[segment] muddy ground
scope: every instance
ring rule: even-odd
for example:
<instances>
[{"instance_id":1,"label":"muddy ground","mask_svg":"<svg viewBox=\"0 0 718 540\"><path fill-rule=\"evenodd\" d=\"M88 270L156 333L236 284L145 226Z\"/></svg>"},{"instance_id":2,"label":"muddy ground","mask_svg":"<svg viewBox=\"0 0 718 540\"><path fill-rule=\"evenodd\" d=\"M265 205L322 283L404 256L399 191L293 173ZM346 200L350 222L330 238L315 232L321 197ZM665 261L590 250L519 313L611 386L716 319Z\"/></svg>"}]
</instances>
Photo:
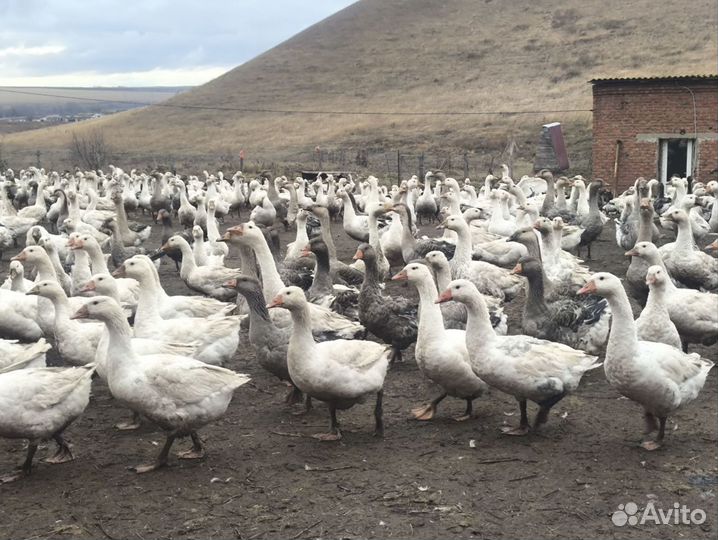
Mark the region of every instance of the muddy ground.
<instances>
[{"instance_id":1,"label":"muddy ground","mask_svg":"<svg viewBox=\"0 0 718 540\"><path fill-rule=\"evenodd\" d=\"M410 409L436 393L418 371L411 352L388 375L385 388L385 439L372 438L372 405L368 403L339 414L346 435L340 443L322 443L309 436L328 427L328 414L321 403L307 417L295 417L282 401L287 388L258 368L245 340L230 367L251 374L254 380L237 391L225 419L200 431L209 453L201 462L172 460L170 468L140 477L126 468L153 459L163 441L162 433L148 423L136 432L118 432L112 426L125 418L126 412L115 405L105 385L95 381L91 402L84 415L65 431L77 460L63 465L48 465L39 460L54 448L40 449L32 477L0 488L0 538L217 538L260 539L413 537L568 538L716 538L716 491L718 487L716 373L714 368L699 399L669 419L666 447L650 454L637 447L643 427L641 409L609 388L601 369L590 372L577 392L557 405L544 431L522 438L502 436L500 426L519 422L516 401L496 390L475 402L475 418L460 424L451 419L463 412L464 402L449 398L440 405L438 418L426 424L408 419ZM708 517L704 525L672 525L614 526L610 517L620 504L634 502L642 509L650 499L660 508L669 509L675 502L704 510ZM613 226L607 226L600 242L595 245L591 268L623 275L628 264L613 239ZM9 470L24 460L24 443L0 439L0 471ZM189 294L171 265L162 265L162 280L169 292ZM357 246L336 226L334 231L342 259L348 260ZM512 333L516 332L522 305L521 297L508 306ZM718 346L694 349L715 361ZM4 277L12 252L6 252L0 268ZM179 441L174 450L187 446L189 441ZM158 243L159 227L150 243Z\"/></svg>"}]
</instances>

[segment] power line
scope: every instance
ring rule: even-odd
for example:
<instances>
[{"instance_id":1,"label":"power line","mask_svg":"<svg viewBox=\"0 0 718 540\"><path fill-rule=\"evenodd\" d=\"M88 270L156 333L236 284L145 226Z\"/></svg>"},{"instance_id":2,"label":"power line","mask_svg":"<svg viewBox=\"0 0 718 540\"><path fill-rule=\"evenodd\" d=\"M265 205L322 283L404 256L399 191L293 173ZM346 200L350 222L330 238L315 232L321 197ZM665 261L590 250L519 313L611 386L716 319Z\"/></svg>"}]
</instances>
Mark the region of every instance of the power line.
<instances>
[{"instance_id":1,"label":"power line","mask_svg":"<svg viewBox=\"0 0 718 540\"><path fill-rule=\"evenodd\" d=\"M415 112L405 111L337 111L272 109L240 107L229 107L202 105L158 103L94 98L37 92L33 92L0 88L0 92L46 97L60 98L74 100L107 103L112 103L192 110L206 110L274 114L299 115L353 115L376 116L468 116L491 115L511 115L586 112L592 112L592 109L570 109L483 111L419 111Z\"/></svg>"}]
</instances>

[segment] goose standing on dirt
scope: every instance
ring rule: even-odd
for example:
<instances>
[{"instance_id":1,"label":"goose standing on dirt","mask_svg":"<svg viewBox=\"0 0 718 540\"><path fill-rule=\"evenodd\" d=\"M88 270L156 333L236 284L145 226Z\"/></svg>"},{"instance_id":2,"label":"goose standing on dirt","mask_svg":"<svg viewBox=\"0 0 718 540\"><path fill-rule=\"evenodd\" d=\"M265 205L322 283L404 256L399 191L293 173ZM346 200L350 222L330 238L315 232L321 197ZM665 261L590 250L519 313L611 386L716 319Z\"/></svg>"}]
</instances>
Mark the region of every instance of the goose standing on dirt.
<instances>
[{"instance_id":1,"label":"goose standing on dirt","mask_svg":"<svg viewBox=\"0 0 718 540\"><path fill-rule=\"evenodd\" d=\"M56 453L44 462L55 464L67 462L74 459L69 446L62 436L63 431L82 414L89 402L92 375L94 371L94 365L80 367L64 368L36 368L16 370L0 373L0 437L28 440L26 459L18 471L0 477L0 484L12 482L30 474L33 458L37 450L39 441L52 438L58 446Z\"/></svg>"},{"instance_id":2,"label":"goose standing on dirt","mask_svg":"<svg viewBox=\"0 0 718 540\"><path fill-rule=\"evenodd\" d=\"M137 356L131 345L132 331L119 305L109 297L94 297L72 316L75 320L91 318L104 322L109 332L107 371L107 382L113 397L126 407L146 417L163 429L167 434L166 441L154 464L133 467L136 473L144 473L158 469L167 465L169 452L175 439L179 437L190 436L193 444L192 450L178 454L181 459L199 459L205 456L203 444L197 432L199 428L222 417L225 413L235 390L250 380L247 376L188 357L166 354Z\"/></svg>"},{"instance_id":3,"label":"goose standing on dirt","mask_svg":"<svg viewBox=\"0 0 718 540\"><path fill-rule=\"evenodd\" d=\"M376 437L384 435L383 413L383 386L389 362L390 348L373 342L358 340L340 340L316 343L312 335L309 305L302 290L297 287L285 287L280 290L267 307L272 308L281 307L290 311L293 323L287 356L289 373L294 384L307 395L328 404L331 420L330 432L313 436L322 441L336 441L341 439L342 435L336 414L336 410L344 410L364 401L370 395L376 395L374 412Z\"/></svg>"},{"instance_id":4,"label":"goose standing on dirt","mask_svg":"<svg viewBox=\"0 0 718 540\"><path fill-rule=\"evenodd\" d=\"M441 310L435 302L438 295L436 287L429 268L422 263L410 263L391 279L397 281L408 281L416 287L419 293L419 324L415 355L417 365L424 376L441 387L441 394L426 405L412 409L412 415L418 420L430 420L434 417L438 404L448 395L466 400L466 409L464 414L455 420L460 421L469 420L473 411L473 400L482 395L487 387L485 382L475 375L469 362L469 355L466 345L465 331L445 328Z\"/></svg>"},{"instance_id":5,"label":"goose standing on dirt","mask_svg":"<svg viewBox=\"0 0 718 540\"><path fill-rule=\"evenodd\" d=\"M611 306L613 319L604 365L607 381L621 394L643 406L647 435L658 430L657 438L644 440L640 445L646 450L652 451L662 447L665 431L665 426L668 415L696 398L704 385L708 374L714 364L695 353L687 354L667 344L639 340L628 297L618 278L610 273L595 273L579 293L605 296Z\"/></svg>"},{"instance_id":6,"label":"goose standing on dirt","mask_svg":"<svg viewBox=\"0 0 718 540\"><path fill-rule=\"evenodd\" d=\"M503 433L510 435L526 435L529 430L527 400L535 402L540 406L533 427L534 431L547 421L550 409L563 398L577 388L584 373L600 366L597 358L565 345L524 335L497 336L492 328L487 307L482 296L474 284L468 280L460 279L451 282L436 302L458 301L466 305L468 316L465 340L473 372L489 385L513 396L519 401L521 417L518 428L503 428Z\"/></svg>"}]
</instances>

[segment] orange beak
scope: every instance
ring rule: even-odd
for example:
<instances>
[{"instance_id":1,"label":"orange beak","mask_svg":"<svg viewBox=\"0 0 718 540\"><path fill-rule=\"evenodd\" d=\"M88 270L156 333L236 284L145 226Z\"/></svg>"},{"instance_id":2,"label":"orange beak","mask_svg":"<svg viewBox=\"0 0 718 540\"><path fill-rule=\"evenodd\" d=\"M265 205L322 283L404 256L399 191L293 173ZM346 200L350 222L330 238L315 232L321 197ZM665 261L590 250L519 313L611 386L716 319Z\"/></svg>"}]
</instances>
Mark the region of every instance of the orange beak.
<instances>
[{"instance_id":1,"label":"orange beak","mask_svg":"<svg viewBox=\"0 0 718 540\"><path fill-rule=\"evenodd\" d=\"M588 281L577 293L578 294L593 294L597 292L596 284L592 281Z\"/></svg>"},{"instance_id":2,"label":"orange beak","mask_svg":"<svg viewBox=\"0 0 718 540\"><path fill-rule=\"evenodd\" d=\"M639 254L633 249L632 249L628 251L623 254L627 257L637 256Z\"/></svg>"},{"instance_id":3,"label":"orange beak","mask_svg":"<svg viewBox=\"0 0 718 540\"><path fill-rule=\"evenodd\" d=\"M515 275L521 275L523 270L522 267L521 263L517 263L513 269L511 270L510 274Z\"/></svg>"},{"instance_id":4,"label":"orange beak","mask_svg":"<svg viewBox=\"0 0 718 540\"><path fill-rule=\"evenodd\" d=\"M360 260L364 258L364 254L362 250L358 249L353 257L353 260Z\"/></svg>"},{"instance_id":5,"label":"orange beak","mask_svg":"<svg viewBox=\"0 0 718 540\"><path fill-rule=\"evenodd\" d=\"M10 259L12 261L26 261L27 257L24 250L18 254Z\"/></svg>"},{"instance_id":6,"label":"orange beak","mask_svg":"<svg viewBox=\"0 0 718 540\"><path fill-rule=\"evenodd\" d=\"M230 279L223 284L223 287L232 289L237 287L237 280L235 279Z\"/></svg>"},{"instance_id":7,"label":"orange beak","mask_svg":"<svg viewBox=\"0 0 718 540\"><path fill-rule=\"evenodd\" d=\"M284 306L283 305L283 298L279 295L277 295L272 301L272 302L265 307L268 309Z\"/></svg>"},{"instance_id":8,"label":"orange beak","mask_svg":"<svg viewBox=\"0 0 718 540\"><path fill-rule=\"evenodd\" d=\"M91 281L87 282L83 288L78 292L80 293L85 293L89 292L96 291L96 286L95 282L91 280Z\"/></svg>"},{"instance_id":9,"label":"orange beak","mask_svg":"<svg viewBox=\"0 0 718 540\"><path fill-rule=\"evenodd\" d=\"M309 245L306 245L302 250L300 254L301 257L308 257L312 255L312 253Z\"/></svg>"},{"instance_id":10,"label":"orange beak","mask_svg":"<svg viewBox=\"0 0 718 540\"><path fill-rule=\"evenodd\" d=\"M70 319L85 319L89 318L89 311L87 307L88 306L83 306L79 309L78 309L76 313L71 316L70 315Z\"/></svg>"},{"instance_id":11,"label":"orange beak","mask_svg":"<svg viewBox=\"0 0 718 540\"><path fill-rule=\"evenodd\" d=\"M406 272L407 271L402 270L391 278L391 280L396 281L404 281L408 280L408 276Z\"/></svg>"},{"instance_id":12,"label":"orange beak","mask_svg":"<svg viewBox=\"0 0 718 540\"><path fill-rule=\"evenodd\" d=\"M166 253L172 250L168 243L164 243L160 248L161 251Z\"/></svg>"},{"instance_id":13,"label":"orange beak","mask_svg":"<svg viewBox=\"0 0 718 540\"><path fill-rule=\"evenodd\" d=\"M656 283L656 280L654 276L647 276L646 279L646 283L647 285L651 285Z\"/></svg>"},{"instance_id":14,"label":"orange beak","mask_svg":"<svg viewBox=\"0 0 718 540\"><path fill-rule=\"evenodd\" d=\"M435 301L436 304L438 304L446 302L453 300L453 297L450 289L446 289L448 290L443 291Z\"/></svg>"},{"instance_id":15,"label":"orange beak","mask_svg":"<svg viewBox=\"0 0 718 540\"><path fill-rule=\"evenodd\" d=\"M123 278L126 277L126 269L124 264L122 264L116 269L112 272L112 276L119 278Z\"/></svg>"}]
</instances>

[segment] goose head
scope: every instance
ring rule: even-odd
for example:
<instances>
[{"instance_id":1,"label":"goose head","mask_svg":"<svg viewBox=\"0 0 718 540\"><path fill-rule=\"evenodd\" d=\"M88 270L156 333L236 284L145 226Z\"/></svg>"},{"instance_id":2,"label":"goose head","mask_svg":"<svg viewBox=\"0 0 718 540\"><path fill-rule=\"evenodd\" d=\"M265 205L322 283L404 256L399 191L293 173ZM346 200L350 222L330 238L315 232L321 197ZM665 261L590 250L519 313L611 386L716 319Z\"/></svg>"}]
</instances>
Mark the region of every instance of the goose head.
<instances>
[{"instance_id":1,"label":"goose head","mask_svg":"<svg viewBox=\"0 0 718 540\"><path fill-rule=\"evenodd\" d=\"M24 276L24 268L21 262L15 260L10 262L9 269L9 274L10 278L14 280L15 278Z\"/></svg>"},{"instance_id":2,"label":"goose head","mask_svg":"<svg viewBox=\"0 0 718 540\"><path fill-rule=\"evenodd\" d=\"M441 293L435 302L436 303L444 303L450 301L457 301L463 303L468 303L479 293L475 285L469 281L464 279L457 279L450 282L446 290Z\"/></svg>"},{"instance_id":3,"label":"goose head","mask_svg":"<svg viewBox=\"0 0 718 540\"><path fill-rule=\"evenodd\" d=\"M613 296L624 289L619 278L612 274L607 272L598 272L600 273L593 274L589 280L576 294L594 294L605 297Z\"/></svg>"},{"instance_id":4,"label":"goose head","mask_svg":"<svg viewBox=\"0 0 718 540\"><path fill-rule=\"evenodd\" d=\"M661 266L657 265L653 265L648 268L646 278L646 284L650 286L654 286L661 287L666 285L667 275L665 271Z\"/></svg>"},{"instance_id":5,"label":"goose head","mask_svg":"<svg viewBox=\"0 0 718 540\"><path fill-rule=\"evenodd\" d=\"M116 278L131 278L140 281L144 279L150 275L148 265L152 265L151 261L147 256L141 255L136 255L126 260L112 272L112 276Z\"/></svg>"},{"instance_id":6,"label":"goose head","mask_svg":"<svg viewBox=\"0 0 718 540\"><path fill-rule=\"evenodd\" d=\"M370 261L376 261L376 253L374 249L369 243L363 243L359 245L355 254L353 257L353 260L359 260Z\"/></svg>"},{"instance_id":7,"label":"goose head","mask_svg":"<svg viewBox=\"0 0 718 540\"><path fill-rule=\"evenodd\" d=\"M259 280L253 277L245 275L241 275L226 281L223 285L224 288L235 289L241 294L245 295L255 293L262 294L261 284Z\"/></svg>"},{"instance_id":8,"label":"goose head","mask_svg":"<svg viewBox=\"0 0 718 540\"><path fill-rule=\"evenodd\" d=\"M467 228L468 226L463 216L457 215L450 215L442 222L441 226L454 231L459 231Z\"/></svg>"},{"instance_id":9,"label":"goose head","mask_svg":"<svg viewBox=\"0 0 718 540\"><path fill-rule=\"evenodd\" d=\"M710 252L718 252L718 239L716 239L704 248L705 251Z\"/></svg>"},{"instance_id":10,"label":"goose head","mask_svg":"<svg viewBox=\"0 0 718 540\"><path fill-rule=\"evenodd\" d=\"M114 297L118 292L117 285L114 279L108 274L100 273L94 275L84 286L78 293L84 294L91 293L95 295L107 296Z\"/></svg>"},{"instance_id":11,"label":"goose head","mask_svg":"<svg viewBox=\"0 0 718 540\"><path fill-rule=\"evenodd\" d=\"M252 245L263 240L264 236L259 227L251 221L232 227L226 230L223 236L217 240L224 242L235 242L247 245Z\"/></svg>"},{"instance_id":12,"label":"goose head","mask_svg":"<svg viewBox=\"0 0 718 540\"><path fill-rule=\"evenodd\" d=\"M164 253L180 251L186 244L188 246L187 240L178 235L172 235L160 248Z\"/></svg>"},{"instance_id":13,"label":"goose head","mask_svg":"<svg viewBox=\"0 0 718 540\"><path fill-rule=\"evenodd\" d=\"M405 266L402 270L391 278L394 281L407 281L414 283L422 282L424 280L433 280L431 272L428 266L419 262L411 262Z\"/></svg>"},{"instance_id":14,"label":"goose head","mask_svg":"<svg viewBox=\"0 0 718 540\"><path fill-rule=\"evenodd\" d=\"M543 234L547 234L553 231L553 222L549 219L545 217L540 217L533 223L533 228Z\"/></svg>"},{"instance_id":15,"label":"goose head","mask_svg":"<svg viewBox=\"0 0 718 540\"><path fill-rule=\"evenodd\" d=\"M435 250L427 253L424 257L427 263L432 269L439 270L448 267L449 263L447 258L445 254L441 251Z\"/></svg>"},{"instance_id":16,"label":"goose head","mask_svg":"<svg viewBox=\"0 0 718 540\"><path fill-rule=\"evenodd\" d=\"M192 235L196 242L197 241L204 238L204 233L202 229L199 225L195 225L192 229Z\"/></svg>"},{"instance_id":17,"label":"goose head","mask_svg":"<svg viewBox=\"0 0 718 540\"><path fill-rule=\"evenodd\" d=\"M37 283L28 291L24 294L29 295L34 295L52 299L53 298L59 298L66 296L60 285L56 281L50 280L45 280Z\"/></svg>"},{"instance_id":18,"label":"goose head","mask_svg":"<svg viewBox=\"0 0 718 540\"><path fill-rule=\"evenodd\" d=\"M124 314L119 304L112 298L105 296L97 296L88 301L73 314L69 319L96 319L102 321L106 321L118 318L124 319Z\"/></svg>"},{"instance_id":19,"label":"goose head","mask_svg":"<svg viewBox=\"0 0 718 540\"><path fill-rule=\"evenodd\" d=\"M304 292L301 288L294 286L289 286L281 289L270 303L266 306L268 309L272 308L281 307L290 310L296 310L305 306L307 302Z\"/></svg>"},{"instance_id":20,"label":"goose head","mask_svg":"<svg viewBox=\"0 0 718 540\"><path fill-rule=\"evenodd\" d=\"M510 273L515 275L519 275L527 277L537 275L542 275L542 268L541 263L538 259L531 257L522 257L513 268Z\"/></svg>"},{"instance_id":21,"label":"goose head","mask_svg":"<svg viewBox=\"0 0 718 540\"><path fill-rule=\"evenodd\" d=\"M669 212L665 213L662 217L663 217L669 221L677 223L684 223L688 221L688 214L684 210L678 209L674 209Z\"/></svg>"},{"instance_id":22,"label":"goose head","mask_svg":"<svg viewBox=\"0 0 718 540\"><path fill-rule=\"evenodd\" d=\"M650 260L660 256L658 249L653 243L649 242L640 242L636 244L632 249L625 253L625 256L636 256L646 260Z\"/></svg>"},{"instance_id":23,"label":"goose head","mask_svg":"<svg viewBox=\"0 0 718 540\"><path fill-rule=\"evenodd\" d=\"M15 256L11 258L11 261L15 261L26 262L34 265L35 264L40 261L47 258L47 254L44 248L40 246L26 246L22 251Z\"/></svg>"}]
</instances>

